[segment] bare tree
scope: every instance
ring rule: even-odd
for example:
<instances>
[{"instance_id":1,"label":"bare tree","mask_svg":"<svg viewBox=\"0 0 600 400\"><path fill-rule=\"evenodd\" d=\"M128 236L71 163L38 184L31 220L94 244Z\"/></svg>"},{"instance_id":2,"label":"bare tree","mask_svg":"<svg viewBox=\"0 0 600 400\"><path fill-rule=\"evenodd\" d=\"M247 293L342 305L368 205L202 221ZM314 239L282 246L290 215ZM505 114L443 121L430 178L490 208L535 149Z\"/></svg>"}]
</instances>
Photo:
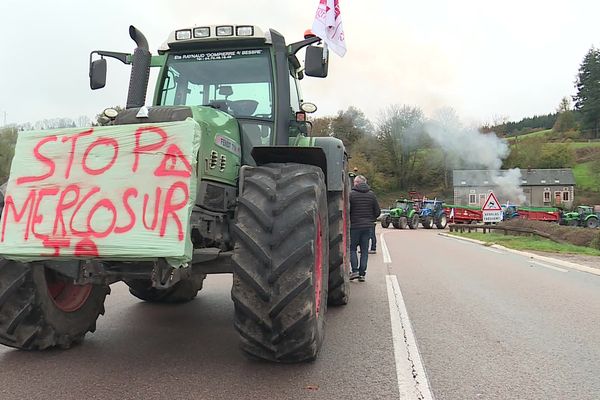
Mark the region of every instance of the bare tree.
<instances>
[{"instance_id":1,"label":"bare tree","mask_svg":"<svg viewBox=\"0 0 600 400\"><path fill-rule=\"evenodd\" d=\"M419 145L423 138L424 132L423 128L424 120L424 115L420 108L404 105L405 106L392 105L382 112L378 122L377 136L382 146L382 151L388 153L386 158L391 164L391 168L394 174L397 178L399 188L406 188L410 186L416 162Z\"/></svg>"}]
</instances>

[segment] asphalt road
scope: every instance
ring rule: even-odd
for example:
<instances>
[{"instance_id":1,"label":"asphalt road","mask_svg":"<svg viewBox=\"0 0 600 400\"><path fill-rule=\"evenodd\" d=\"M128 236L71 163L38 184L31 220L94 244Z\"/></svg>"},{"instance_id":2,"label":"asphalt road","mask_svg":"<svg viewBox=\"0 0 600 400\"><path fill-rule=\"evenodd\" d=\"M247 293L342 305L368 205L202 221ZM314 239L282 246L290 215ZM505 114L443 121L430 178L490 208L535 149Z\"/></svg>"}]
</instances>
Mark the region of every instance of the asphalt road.
<instances>
[{"instance_id":1,"label":"asphalt road","mask_svg":"<svg viewBox=\"0 0 600 400\"><path fill-rule=\"evenodd\" d=\"M434 396L438 399L600 399L600 280L599 276L561 267L545 262L540 263L520 255L436 235L421 229L417 232L388 231L385 236L388 243L404 243L389 247L392 261L389 273L397 275Z\"/></svg>"},{"instance_id":2,"label":"asphalt road","mask_svg":"<svg viewBox=\"0 0 600 400\"><path fill-rule=\"evenodd\" d=\"M0 399L399 399L397 364L388 296L389 275L397 276L433 397L439 399L599 399L600 392L600 276L542 263L535 264L525 257L439 236L437 230L400 231L389 229L384 234L392 263L385 263L381 243L377 255L371 256L366 283L352 283L351 305L329 309L325 343L317 362L298 365L277 365L249 360L239 350L232 320L233 308L230 298L231 276L225 275L209 276L199 297L188 304L176 306L146 304L131 296L123 284L113 285L106 307L106 315L99 319L97 332L88 336L83 344L66 351L24 352L0 347Z\"/></svg>"}]
</instances>

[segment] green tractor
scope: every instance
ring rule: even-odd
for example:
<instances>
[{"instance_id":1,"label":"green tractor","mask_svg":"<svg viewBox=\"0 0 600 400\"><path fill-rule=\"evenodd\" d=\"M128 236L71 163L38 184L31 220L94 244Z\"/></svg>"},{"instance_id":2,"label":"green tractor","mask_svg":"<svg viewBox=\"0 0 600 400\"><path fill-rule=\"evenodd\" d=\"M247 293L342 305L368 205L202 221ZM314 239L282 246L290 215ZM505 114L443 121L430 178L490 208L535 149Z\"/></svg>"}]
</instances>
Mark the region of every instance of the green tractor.
<instances>
[{"instance_id":1,"label":"green tractor","mask_svg":"<svg viewBox=\"0 0 600 400\"><path fill-rule=\"evenodd\" d=\"M407 226L411 229L417 229L419 222L419 213L414 209L414 201L404 199L396 201L395 207L390 207L389 213L384 215L381 220L381 224L383 228L388 228L390 224L397 229L405 229Z\"/></svg>"},{"instance_id":2,"label":"green tractor","mask_svg":"<svg viewBox=\"0 0 600 400\"><path fill-rule=\"evenodd\" d=\"M564 225L576 227L578 226L580 227L597 228L600 224L600 212L594 212L593 208L589 206L578 206L576 210L571 212L561 213L559 224Z\"/></svg>"},{"instance_id":3,"label":"green tractor","mask_svg":"<svg viewBox=\"0 0 600 400\"><path fill-rule=\"evenodd\" d=\"M323 342L327 305L346 305L349 293L349 184L346 153L342 140L331 137L311 137L305 114L316 111L316 105L303 101L298 82L306 76L327 77L328 55L319 38L312 35L289 45L279 32L248 25L186 27L173 32L154 56L150 52L144 35L132 25L128 32L137 45L134 54L94 50L90 55L90 89L99 89L106 85L107 57L132 65L126 108L119 112L109 108L103 113L107 125L148 124L192 120L203 128L194 176L196 198L189 221L193 259L177 268L161 258L136 262L98 257L64 260L50 259L22 262L0 258L0 344L30 350L58 347L67 348L83 339L87 331L94 331L111 283L125 281L132 295L147 302L176 303L191 301L202 287L206 274L233 273L234 325L239 334L242 349L252 357L275 362L298 362L315 359ZM151 67L157 69L157 79L152 106L144 106ZM305 48L305 60L302 66L296 53Z\"/></svg>"}]
</instances>

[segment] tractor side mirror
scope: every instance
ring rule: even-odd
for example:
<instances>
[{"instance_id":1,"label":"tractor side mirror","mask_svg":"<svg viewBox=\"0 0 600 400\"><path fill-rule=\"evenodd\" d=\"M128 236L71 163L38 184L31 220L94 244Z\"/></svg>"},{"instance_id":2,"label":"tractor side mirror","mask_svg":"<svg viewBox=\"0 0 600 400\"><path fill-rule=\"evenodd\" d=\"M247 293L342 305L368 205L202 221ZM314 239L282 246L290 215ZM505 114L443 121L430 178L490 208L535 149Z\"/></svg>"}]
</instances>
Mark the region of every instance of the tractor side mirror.
<instances>
[{"instance_id":1,"label":"tractor side mirror","mask_svg":"<svg viewBox=\"0 0 600 400\"><path fill-rule=\"evenodd\" d=\"M92 90L103 88L106 84L107 68L107 64L106 59L102 58L92 61L91 61L89 74L90 78L90 86Z\"/></svg>"},{"instance_id":2,"label":"tractor side mirror","mask_svg":"<svg viewBox=\"0 0 600 400\"><path fill-rule=\"evenodd\" d=\"M324 58L324 51L323 47L313 46L309 46L306 48L305 63L305 70L304 72L307 76L324 78L327 77L328 71L328 51Z\"/></svg>"}]
</instances>

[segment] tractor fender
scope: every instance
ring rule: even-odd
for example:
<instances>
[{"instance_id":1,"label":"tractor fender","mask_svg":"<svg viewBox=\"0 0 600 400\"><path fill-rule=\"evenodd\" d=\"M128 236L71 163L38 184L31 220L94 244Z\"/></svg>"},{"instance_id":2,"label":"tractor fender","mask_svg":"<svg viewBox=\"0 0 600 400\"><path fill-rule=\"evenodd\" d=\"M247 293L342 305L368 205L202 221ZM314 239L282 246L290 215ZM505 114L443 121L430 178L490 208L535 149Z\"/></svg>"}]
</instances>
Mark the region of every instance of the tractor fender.
<instances>
[{"instance_id":1,"label":"tractor fender","mask_svg":"<svg viewBox=\"0 0 600 400\"><path fill-rule=\"evenodd\" d=\"M328 191L343 191L344 177L346 173L344 164L345 154L345 149L341 140L329 137L320 138L310 138L312 147L282 146L255 146L252 150L252 157L258 166L271 163L293 163L313 165L321 168L324 174Z\"/></svg>"}]
</instances>

